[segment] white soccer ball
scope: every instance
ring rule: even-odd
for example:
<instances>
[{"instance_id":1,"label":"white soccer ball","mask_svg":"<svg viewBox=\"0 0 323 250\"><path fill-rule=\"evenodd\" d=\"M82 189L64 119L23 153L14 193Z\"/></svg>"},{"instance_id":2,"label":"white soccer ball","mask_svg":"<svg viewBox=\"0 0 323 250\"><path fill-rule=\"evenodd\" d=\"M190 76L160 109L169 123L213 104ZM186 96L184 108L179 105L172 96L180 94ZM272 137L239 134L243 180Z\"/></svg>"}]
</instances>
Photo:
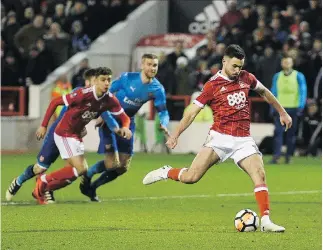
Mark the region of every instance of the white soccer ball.
<instances>
[{"instance_id":1,"label":"white soccer ball","mask_svg":"<svg viewBox=\"0 0 323 250\"><path fill-rule=\"evenodd\" d=\"M236 229L240 232L251 232L256 231L259 226L259 218L257 214L253 211L249 209L243 209L236 214L234 222L235 226Z\"/></svg>"}]
</instances>

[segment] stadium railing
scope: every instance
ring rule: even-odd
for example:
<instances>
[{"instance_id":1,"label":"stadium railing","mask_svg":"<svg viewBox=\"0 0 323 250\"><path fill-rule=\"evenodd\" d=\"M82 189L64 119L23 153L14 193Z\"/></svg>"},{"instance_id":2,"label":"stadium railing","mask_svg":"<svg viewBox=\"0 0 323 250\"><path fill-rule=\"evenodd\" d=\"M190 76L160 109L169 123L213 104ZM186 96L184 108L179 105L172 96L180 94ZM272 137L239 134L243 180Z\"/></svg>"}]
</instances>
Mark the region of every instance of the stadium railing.
<instances>
[{"instance_id":1,"label":"stadium railing","mask_svg":"<svg viewBox=\"0 0 323 250\"><path fill-rule=\"evenodd\" d=\"M1 95L1 116L23 116L25 115L26 107L26 91L24 87L12 87L2 86L0 87Z\"/></svg>"}]
</instances>

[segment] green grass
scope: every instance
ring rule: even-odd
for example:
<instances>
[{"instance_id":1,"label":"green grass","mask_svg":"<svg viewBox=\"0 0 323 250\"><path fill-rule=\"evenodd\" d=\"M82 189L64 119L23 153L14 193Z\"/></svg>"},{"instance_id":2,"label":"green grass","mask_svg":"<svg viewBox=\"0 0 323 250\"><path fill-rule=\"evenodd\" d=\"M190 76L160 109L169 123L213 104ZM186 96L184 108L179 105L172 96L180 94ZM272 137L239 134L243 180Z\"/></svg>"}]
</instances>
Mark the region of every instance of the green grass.
<instances>
[{"instance_id":1,"label":"green grass","mask_svg":"<svg viewBox=\"0 0 323 250\"><path fill-rule=\"evenodd\" d=\"M222 197L217 194L252 193L253 187L249 177L230 161L212 168L198 184L186 185L170 181L157 183L148 187L142 184L142 179L147 172L167 163L177 167L189 166L193 156L189 155L150 155L136 154L129 172L115 181L104 186L97 191L103 203L90 203L79 191L77 182L56 193L57 204L42 206L37 205L30 195L34 185L34 180L26 182L14 199L16 204L9 205L4 200L5 191L12 179L20 173L29 164L35 161L35 156L30 154L23 155L3 155L1 184L2 190L2 249L18 250L23 249L128 249L249 249L322 249L321 236L321 193L295 194L279 194L280 192L321 190L321 159L294 158L291 165L266 165L267 178L271 196L272 220L286 227L285 234L261 233L237 233L233 226L233 218L239 210L246 208L258 211L253 195L247 196L231 196ZM95 163L101 157L95 154L88 154L89 165ZM62 167L63 162L59 160L49 171ZM140 199L144 197L165 197L157 199ZM177 199L173 196L183 196Z\"/></svg>"}]
</instances>

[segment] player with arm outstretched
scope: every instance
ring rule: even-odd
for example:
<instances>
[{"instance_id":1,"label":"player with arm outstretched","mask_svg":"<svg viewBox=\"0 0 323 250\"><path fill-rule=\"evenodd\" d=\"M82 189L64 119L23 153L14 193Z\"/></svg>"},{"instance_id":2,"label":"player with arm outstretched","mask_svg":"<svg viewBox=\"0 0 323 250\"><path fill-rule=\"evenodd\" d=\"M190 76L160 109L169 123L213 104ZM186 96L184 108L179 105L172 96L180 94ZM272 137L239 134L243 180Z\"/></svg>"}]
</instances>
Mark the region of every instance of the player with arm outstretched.
<instances>
[{"instance_id":1,"label":"player with arm outstretched","mask_svg":"<svg viewBox=\"0 0 323 250\"><path fill-rule=\"evenodd\" d=\"M81 136L81 134L85 127L91 120L96 118L108 110L120 120L122 124L121 132L124 137L130 139L132 134L129 128L130 120L120 105L119 101L108 91L111 81L111 77L112 73L110 69L106 68L98 68L96 71L94 87L86 88L81 88L70 94L59 97L52 100L47 110L41 126L36 133L37 139L41 139L45 136L49 120L57 106L65 104L68 108L61 120L54 131L54 139L61 156L70 165L51 173L42 175L38 179L33 194L40 204L45 204L44 193L48 191L56 190L66 186L66 182L71 183L79 176L85 173L87 169L87 164L84 155L84 145Z\"/></svg>"},{"instance_id":2,"label":"player with arm outstretched","mask_svg":"<svg viewBox=\"0 0 323 250\"><path fill-rule=\"evenodd\" d=\"M115 94L124 110L131 119L130 129L134 133L135 127L134 117L143 104L150 100L154 100L154 105L157 110L160 120L160 128L168 135L167 127L169 122L169 115L166 106L166 100L165 91L162 85L155 77L158 70L158 60L156 55L150 54L144 54L142 57L141 68L141 72L130 72L122 74L119 79L113 81L110 91ZM105 154L105 160L97 163L88 170L87 174L82 177L80 188L81 192L93 201L98 201L96 194L96 189L100 186L113 180L124 174L127 170L130 164L131 159L133 155L133 146L134 142L133 138L127 140L119 136L114 134L104 125L99 131L100 139L100 143L98 153ZM114 138L116 140L117 148L119 155L120 162L116 167L113 163L115 158L113 143ZM105 170L98 179L91 184L91 179L95 173L101 173L104 168Z\"/></svg>"},{"instance_id":3,"label":"player with arm outstretched","mask_svg":"<svg viewBox=\"0 0 323 250\"><path fill-rule=\"evenodd\" d=\"M201 94L194 102L195 104L189 112L184 115L176 131L171 135L166 143L168 147L173 149L177 144L178 138L190 125L196 116L205 105L209 105L213 111L214 121L208 136L202 148L193 161L190 168L173 168L168 165L148 173L143 180L143 184L147 185L161 180L170 179L188 184L192 184L198 182L212 165L223 162L229 158L233 159L235 163L249 175L254 184L254 190L261 216L261 231L284 232L285 228L272 223L269 217L269 197L262 157L255 142L250 135L250 117L248 93L250 89L255 91L261 95L264 99L276 109L280 116L281 125L287 130L292 126L292 120L271 92L258 81L253 74L241 69L244 63L245 53L241 47L237 45L231 45L226 48L223 59L223 65L222 70L212 77L205 85Z\"/></svg>"},{"instance_id":4,"label":"player with arm outstretched","mask_svg":"<svg viewBox=\"0 0 323 250\"><path fill-rule=\"evenodd\" d=\"M11 201L23 184L26 181L37 175L41 174L48 170L49 167L55 162L59 155L59 151L54 141L54 131L67 109L65 106L60 113L59 117L56 119L49 129L42 146L37 156L37 162L28 166L24 171L24 172L14 179L8 188L6 192L6 200ZM88 69L84 74L85 83L85 87L93 86L93 79L95 76L95 69ZM46 192L45 197L48 203L53 203L55 200L52 192ZM85 136L86 130L84 130L81 136ZM72 91L78 90L77 88Z\"/></svg>"}]
</instances>

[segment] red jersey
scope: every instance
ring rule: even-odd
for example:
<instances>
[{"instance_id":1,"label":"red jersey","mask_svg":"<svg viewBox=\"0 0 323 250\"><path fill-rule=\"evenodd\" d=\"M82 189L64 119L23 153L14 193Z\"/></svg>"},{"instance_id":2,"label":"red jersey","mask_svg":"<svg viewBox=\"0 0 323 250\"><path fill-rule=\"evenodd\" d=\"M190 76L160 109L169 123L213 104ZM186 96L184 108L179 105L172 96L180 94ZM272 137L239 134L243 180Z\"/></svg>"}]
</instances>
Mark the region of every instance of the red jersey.
<instances>
[{"instance_id":1,"label":"red jersey","mask_svg":"<svg viewBox=\"0 0 323 250\"><path fill-rule=\"evenodd\" d=\"M55 133L61 136L68 137L73 137L79 139L81 139L80 135L85 126L93 119L99 117L102 113L106 111L110 111L112 115L119 116L122 121L125 120L123 116L126 116L127 120L131 121L125 114L117 98L107 91L103 96L99 97L96 96L95 88L94 86L90 88L82 88L75 91L67 95L64 95L56 100L54 99L48 109L45 116L42 126L47 126L50 118L52 114L52 109L55 110L56 106L61 104L65 104L68 108L55 130ZM130 123L126 121L125 124Z\"/></svg>"},{"instance_id":2,"label":"red jersey","mask_svg":"<svg viewBox=\"0 0 323 250\"><path fill-rule=\"evenodd\" d=\"M236 80L230 80L219 72L209 79L209 80L205 85L201 94L193 103L203 108L206 104L210 106L213 112L213 116L214 122L211 129L220 133L240 137L250 136L250 114L248 93L250 89L256 89L259 82L254 75L244 70L242 70Z\"/></svg>"}]
</instances>

